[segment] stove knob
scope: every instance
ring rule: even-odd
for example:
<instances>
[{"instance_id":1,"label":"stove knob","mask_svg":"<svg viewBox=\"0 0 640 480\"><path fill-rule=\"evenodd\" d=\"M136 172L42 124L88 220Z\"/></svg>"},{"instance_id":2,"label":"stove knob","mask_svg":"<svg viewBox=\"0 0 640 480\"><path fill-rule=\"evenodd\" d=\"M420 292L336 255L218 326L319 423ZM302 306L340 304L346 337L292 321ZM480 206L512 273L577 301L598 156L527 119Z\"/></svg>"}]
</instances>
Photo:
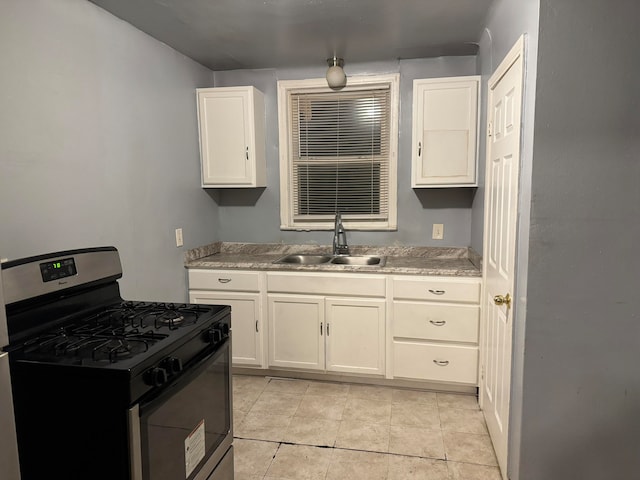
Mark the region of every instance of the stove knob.
<instances>
[{"instance_id":1,"label":"stove knob","mask_svg":"<svg viewBox=\"0 0 640 480\"><path fill-rule=\"evenodd\" d=\"M168 378L167 371L163 368L155 367L148 370L145 374L145 382L149 385L156 387L162 386L163 384L167 382Z\"/></svg>"},{"instance_id":2,"label":"stove knob","mask_svg":"<svg viewBox=\"0 0 640 480\"><path fill-rule=\"evenodd\" d=\"M210 343L216 344L220 342L222 339L222 333L219 329L214 327L209 329L206 334L206 340Z\"/></svg>"},{"instance_id":3,"label":"stove knob","mask_svg":"<svg viewBox=\"0 0 640 480\"><path fill-rule=\"evenodd\" d=\"M164 359L161 364L163 369L164 369L171 375L181 372L183 368L181 358L169 357Z\"/></svg>"},{"instance_id":4,"label":"stove knob","mask_svg":"<svg viewBox=\"0 0 640 480\"><path fill-rule=\"evenodd\" d=\"M224 322L221 326L222 332L224 337L228 337L230 329L229 325L225 323Z\"/></svg>"}]
</instances>

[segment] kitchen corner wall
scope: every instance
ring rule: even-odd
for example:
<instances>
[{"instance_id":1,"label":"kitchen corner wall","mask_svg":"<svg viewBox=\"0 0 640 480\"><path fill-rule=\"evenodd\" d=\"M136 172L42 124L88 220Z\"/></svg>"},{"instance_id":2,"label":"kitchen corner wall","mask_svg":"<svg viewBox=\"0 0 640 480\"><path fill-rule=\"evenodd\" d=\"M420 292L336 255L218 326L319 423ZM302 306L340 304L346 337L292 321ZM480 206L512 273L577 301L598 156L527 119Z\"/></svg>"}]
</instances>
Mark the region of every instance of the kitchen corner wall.
<instances>
[{"instance_id":1,"label":"kitchen corner wall","mask_svg":"<svg viewBox=\"0 0 640 480\"><path fill-rule=\"evenodd\" d=\"M393 232L348 232L349 244L389 245L469 246L471 241L471 214L475 188L411 189L412 99L413 79L420 78L476 75L476 57L468 56L356 64L349 64L349 58L345 59L345 71L348 76L374 74L400 73L400 115L398 153L398 230ZM222 240L241 242L273 242L315 244L330 244L333 236L329 231L303 232L280 231L278 123L277 106L277 80L324 78L327 68L323 58L319 58L316 65L305 68L221 71L214 73L214 86L253 85L265 94L266 114L267 189L250 190L242 189L220 189L212 194L218 204ZM432 223L444 223L444 241L431 240Z\"/></svg>"},{"instance_id":2,"label":"kitchen corner wall","mask_svg":"<svg viewBox=\"0 0 640 480\"><path fill-rule=\"evenodd\" d=\"M66 249L113 244L119 249L123 266L122 293L126 298L172 301L185 301L186 281L182 255L185 249L217 240L217 206L200 185L195 88L212 84L212 72L85 0L2 0L0 7L0 207L0 257L15 258ZM176 248L174 230L183 227L185 247Z\"/></svg>"}]
</instances>

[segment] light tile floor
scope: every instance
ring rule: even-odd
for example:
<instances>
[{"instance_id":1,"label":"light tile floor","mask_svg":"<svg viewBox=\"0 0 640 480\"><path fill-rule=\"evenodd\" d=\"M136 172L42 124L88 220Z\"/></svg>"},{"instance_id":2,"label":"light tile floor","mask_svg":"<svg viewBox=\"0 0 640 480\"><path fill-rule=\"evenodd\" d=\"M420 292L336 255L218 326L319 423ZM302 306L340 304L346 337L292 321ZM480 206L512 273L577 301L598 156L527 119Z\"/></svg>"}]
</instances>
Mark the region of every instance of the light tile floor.
<instances>
[{"instance_id":1,"label":"light tile floor","mask_svg":"<svg viewBox=\"0 0 640 480\"><path fill-rule=\"evenodd\" d=\"M234 420L235 480L501 480L496 459L476 398L468 395L446 394L363 385L296 380L254 376L236 375L234 379Z\"/></svg>"}]
</instances>

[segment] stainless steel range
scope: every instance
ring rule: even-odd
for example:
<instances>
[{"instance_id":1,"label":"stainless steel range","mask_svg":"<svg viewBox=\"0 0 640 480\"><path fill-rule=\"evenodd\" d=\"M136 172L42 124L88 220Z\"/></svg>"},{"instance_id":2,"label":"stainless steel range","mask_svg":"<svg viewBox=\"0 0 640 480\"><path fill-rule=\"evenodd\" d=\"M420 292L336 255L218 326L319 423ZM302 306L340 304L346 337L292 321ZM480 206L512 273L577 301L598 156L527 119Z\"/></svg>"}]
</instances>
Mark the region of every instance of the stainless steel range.
<instances>
[{"instance_id":1,"label":"stainless steel range","mask_svg":"<svg viewBox=\"0 0 640 480\"><path fill-rule=\"evenodd\" d=\"M4 263L2 269L9 338L8 347L22 480L49 478L131 480L233 479L230 355L230 308L226 306L127 301L121 298L117 280L123 275L118 252L113 246L53 253Z\"/></svg>"}]
</instances>

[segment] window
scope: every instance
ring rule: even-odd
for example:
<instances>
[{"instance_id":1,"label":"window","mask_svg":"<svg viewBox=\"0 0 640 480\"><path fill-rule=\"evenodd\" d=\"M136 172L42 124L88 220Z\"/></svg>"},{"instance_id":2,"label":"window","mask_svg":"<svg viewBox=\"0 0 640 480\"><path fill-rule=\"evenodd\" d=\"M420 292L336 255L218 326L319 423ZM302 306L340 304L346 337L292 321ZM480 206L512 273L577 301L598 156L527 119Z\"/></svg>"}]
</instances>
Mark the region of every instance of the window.
<instances>
[{"instance_id":1,"label":"window","mask_svg":"<svg viewBox=\"0 0 640 480\"><path fill-rule=\"evenodd\" d=\"M397 228L396 213L396 175L398 103L398 75L349 77L347 86L337 92L329 88L325 79L278 82L279 123L280 135L281 229L313 229L320 230L333 228L334 214L339 211L347 228L365 230L393 230Z\"/></svg>"}]
</instances>

